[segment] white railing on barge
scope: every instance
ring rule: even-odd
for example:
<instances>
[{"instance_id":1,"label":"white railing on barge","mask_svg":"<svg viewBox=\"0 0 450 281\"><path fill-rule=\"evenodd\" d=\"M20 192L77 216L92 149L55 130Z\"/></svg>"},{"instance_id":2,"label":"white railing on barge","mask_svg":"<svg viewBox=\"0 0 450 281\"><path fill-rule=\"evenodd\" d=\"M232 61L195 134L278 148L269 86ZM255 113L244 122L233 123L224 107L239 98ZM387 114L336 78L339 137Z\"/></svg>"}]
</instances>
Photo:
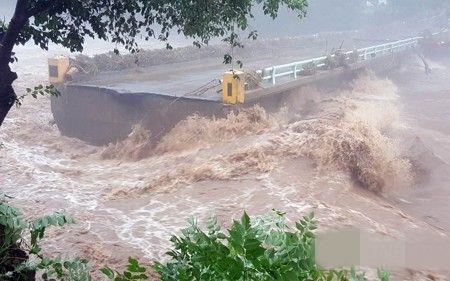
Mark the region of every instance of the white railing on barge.
<instances>
[{"instance_id":1,"label":"white railing on barge","mask_svg":"<svg viewBox=\"0 0 450 281\"><path fill-rule=\"evenodd\" d=\"M324 56L306 60L280 65L273 66L257 71L261 76L264 82L268 81L275 85L277 82L277 78L289 77L296 79L302 71L307 71L305 67L313 65L317 69L321 69L327 65L327 60L336 56L334 54L329 56ZM346 52L347 59L356 52L358 56L358 61L365 61L382 56L388 55L416 47L422 37L415 37L406 39L368 47Z\"/></svg>"}]
</instances>

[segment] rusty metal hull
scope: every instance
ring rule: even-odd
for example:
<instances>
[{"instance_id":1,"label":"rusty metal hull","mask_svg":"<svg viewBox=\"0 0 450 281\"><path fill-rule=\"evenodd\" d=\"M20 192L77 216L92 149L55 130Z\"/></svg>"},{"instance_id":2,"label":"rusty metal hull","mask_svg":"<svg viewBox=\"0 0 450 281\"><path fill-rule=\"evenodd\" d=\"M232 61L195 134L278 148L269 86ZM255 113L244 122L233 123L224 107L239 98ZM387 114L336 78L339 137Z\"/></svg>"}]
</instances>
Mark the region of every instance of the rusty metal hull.
<instances>
[{"instance_id":1,"label":"rusty metal hull","mask_svg":"<svg viewBox=\"0 0 450 281\"><path fill-rule=\"evenodd\" d=\"M158 140L179 122L192 114L221 117L231 110L236 110L243 106L233 106L225 105L218 101L187 97L179 97L154 93L121 93L117 91L99 86L66 85L59 88L62 95L51 100L51 107L55 121L61 133L67 136L77 138L95 145L102 145L123 139L131 132L134 125L140 123L150 132L154 140ZM275 111L284 106L289 106L292 96L301 95L301 89L307 87L313 87L324 90L332 90L353 79L357 74L365 69L370 69L378 74L387 73L399 65L402 60L411 55L410 51L393 56L383 57L364 62L356 63L351 67L318 72L314 75L302 77L296 80L275 86L248 92L246 98L245 107L258 104L264 107L268 112Z\"/></svg>"}]
</instances>

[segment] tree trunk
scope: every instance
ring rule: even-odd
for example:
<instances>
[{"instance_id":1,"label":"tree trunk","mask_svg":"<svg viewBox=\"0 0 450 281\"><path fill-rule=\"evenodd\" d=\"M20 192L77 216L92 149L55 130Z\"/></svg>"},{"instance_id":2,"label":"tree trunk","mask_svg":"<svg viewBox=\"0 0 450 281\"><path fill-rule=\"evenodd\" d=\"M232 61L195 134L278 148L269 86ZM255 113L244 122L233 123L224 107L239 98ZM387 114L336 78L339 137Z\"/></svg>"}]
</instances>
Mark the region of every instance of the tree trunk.
<instances>
[{"instance_id":1,"label":"tree trunk","mask_svg":"<svg viewBox=\"0 0 450 281\"><path fill-rule=\"evenodd\" d=\"M27 0L17 0L15 11L6 31L2 30L0 38L0 128L9 111L16 101L17 97L12 86L13 82L17 79L17 74L10 69L9 65L11 58L13 46L15 45L21 30L28 20L29 16L27 13ZM3 254L6 262L0 264L0 272L1 274L15 270L18 265L29 259L27 253L17 244L12 244ZM9 278L12 280L35 281L35 271L32 270L21 273L15 273ZM5 246L5 226L0 224L0 246Z\"/></svg>"},{"instance_id":2,"label":"tree trunk","mask_svg":"<svg viewBox=\"0 0 450 281\"><path fill-rule=\"evenodd\" d=\"M17 79L17 75L14 71L13 73L7 64L6 66L0 66L0 128L9 111L15 102L17 97L13 88L12 83Z\"/></svg>"},{"instance_id":3,"label":"tree trunk","mask_svg":"<svg viewBox=\"0 0 450 281\"><path fill-rule=\"evenodd\" d=\"M11 71L9 64L11 61L12 51L14 46L17 42L17 39L22 29L28 21L30 16L27 9L28 5L27 0L17 0L15 11L13 16L6 30L2 32L2 36L0 38L0 128L6 116L16 100L16 95L12 86L12 84L17 78L17 74Z\"/></svg>"}]
</instances>

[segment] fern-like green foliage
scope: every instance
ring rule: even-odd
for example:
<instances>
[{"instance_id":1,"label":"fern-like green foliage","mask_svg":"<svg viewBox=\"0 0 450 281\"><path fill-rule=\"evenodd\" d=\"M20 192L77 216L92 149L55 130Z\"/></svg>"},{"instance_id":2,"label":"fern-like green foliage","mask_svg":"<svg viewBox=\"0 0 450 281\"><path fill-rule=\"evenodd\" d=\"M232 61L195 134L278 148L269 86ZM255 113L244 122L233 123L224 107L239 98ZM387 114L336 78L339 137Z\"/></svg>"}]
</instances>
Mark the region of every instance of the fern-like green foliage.
<instances>
[{"instance_id":1,"label":"fern-like green foliage","mask_svg":"<svg viewBox=\"0 0 450 281\"><path fill-rule=\"evenodd\" d=\"M364 274L353 269L349 270L342 269L326 270L315 264L315 236L316 222L312 213L295 223L295 227L290 227L285 220L284 213L275 210L271 213L253 220L244 212L240 220L235 220L229 230L225 232L221 230L220 226L216 219L211 219L208 223L205 231L200 228L195 220L190 220L189 227L183 230L181 236L172 236L173 249L166 254L171 258L167 263L155 263L155 270L159 273L161 280L322 280L326 281L337 280L365 280Z\"/></svg>"},{"instance_id":2,"label":"fern-like green foliage","mask_svg":"<svg viewBox=\"0 0 450 281\"><path fill-rule=\"evenodd\" d=\"M312 214L305 217L297 223L295 230L288 227L284 220L284 215L278 211L268 217L258 218L253 224L245 212L239 221L235 220L227 233L222 231L217 221L213 219L209 221L206 232L200 229L194 220L190 220L190 226L182 231L182 237L172 236L171 241L175 248L168 253L171 259L167 264L156 263L155 268L160 275L162 280L294 280L315 280L335 273L322 271L314 262L314 236L313 231L316 227L316 223Z\"/></svg>"}]
</instances>

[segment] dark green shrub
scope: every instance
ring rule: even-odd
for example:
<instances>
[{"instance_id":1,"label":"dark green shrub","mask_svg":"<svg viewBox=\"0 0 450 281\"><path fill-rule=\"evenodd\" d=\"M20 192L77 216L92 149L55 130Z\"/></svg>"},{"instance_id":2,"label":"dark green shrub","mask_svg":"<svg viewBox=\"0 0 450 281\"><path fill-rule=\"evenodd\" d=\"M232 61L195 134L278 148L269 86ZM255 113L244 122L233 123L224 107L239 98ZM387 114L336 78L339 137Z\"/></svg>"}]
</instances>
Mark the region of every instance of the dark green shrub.
<instances>
[{"instance_id":1,"label":"dark green shrub","mask_svg":"<svg viewBox=\"0 0 450 281\"><path fill-rule=\"evenodd\" d=\"M254 219L253 223L245 212L239 222L235 220L227 233L222 232L217 220L213 219L208 222L206 232L199 228L195 220L189 221L189 227L183 230L181 236L174 236L170 239L175 248L166 254L171 258L167 263L156 262L155 268L162 280L328 280L364 280L364 274L352 270L326 270L321 268L315 263L314 250L316 222L312 213L298 221L292 229L285 221L284 214L275 210L272 214Z\"/></svg>"}]
</instances>

